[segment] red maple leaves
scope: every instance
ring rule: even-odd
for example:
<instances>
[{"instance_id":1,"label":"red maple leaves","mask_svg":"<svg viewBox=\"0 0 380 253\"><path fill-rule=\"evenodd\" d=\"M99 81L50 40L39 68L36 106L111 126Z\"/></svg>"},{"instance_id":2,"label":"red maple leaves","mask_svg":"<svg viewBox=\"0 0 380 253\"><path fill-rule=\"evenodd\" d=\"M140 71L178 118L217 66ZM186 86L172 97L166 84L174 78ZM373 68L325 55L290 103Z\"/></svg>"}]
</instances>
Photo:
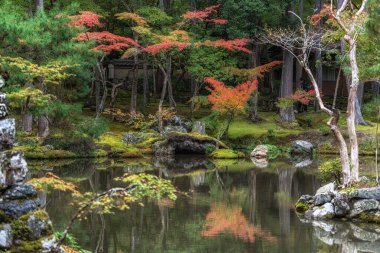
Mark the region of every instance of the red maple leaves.
<instances>
[{"instance_id":1,"label":"red maple leaves","mask_svg":"<svg viewBox=\"0 0 380 253\"><path fill-rule=\"evenodd\" d=\"M244 82L246 83L238 84L235 88L225 86L225 84L210 77L207 77L203 80L211 86L205 88L211 92L211 93L208 97L209 102L213 105L212 109L218 111L222 113L230 113L235 115L244 109L245 103L249 100L251 93L257 89L257 80Z\"/></svg>"},{"instance_id":2,"label":"red maple leaves","mask_svg":"<svg viewBox=\"0 0 380 253\"><path fill-rule=\"evenodd\" d=\"M217 13L217 9L221 6L219 5L215 5L207 7L203 10L199 11L189 11L184 14L183 14L182 18L183 16L184 21L188 21L205 22L210 22L218 24L227 24L228 22L227 20L223 19L217 19L209 18L213 13Z\"/></svg>"},{"instance_id":3,"label":"red maple leaves","mask_svg":"<svg viewBox=\"0 0 380 253\"><path fill-rule=\"evenodd\" d=\"M95 13L88 11L82 11L77 15L69 16L69 18L71 21L71 25L75 26L88 27L88 28L95 27L102 27L103 25L100 20L103 17Z\"/></svg>"},{"instance_id":4,"label":"red maple leaves","mask_svg":"<svg viewBox=\"0 0 380 253\"><path fill-rule=\"evenodd\" d=\"M329 18L328 19L332 18L331 6L327 4L324 4L322 9L317 13L313 15L308 17L309 22L314 26L318 25L321 20L325 17Z\"/></svg>"},{"instance_id":5,"label":"red maple leaves","mask_svg":"<svg viewBox=\"0 0 380 253\"><path fill-rule=\"evenodd\" d=\"M173 49L177 49L178 51L182 51L190 45L190 44L185 42L171 41L167 41L169 42L164 42L160 43L145 47L144 50L146 52L154 55L166 50Z\"/></svg>"},{"instance_id":6,"label":"red maple leaves","mask_svg":"<svg viewBox=\"0 0 380 253\"><path fill-rule=\"evenodd\" d=\"M248 44L249 44L250 40L245 38L239 38L241 39L228 40L224 40L222 39L214 41L207 40L201 44L212 47L223 48L229 51L241 51L250 54L252 53L252 51L244 47Z\"/></svg>"}]
</instances>

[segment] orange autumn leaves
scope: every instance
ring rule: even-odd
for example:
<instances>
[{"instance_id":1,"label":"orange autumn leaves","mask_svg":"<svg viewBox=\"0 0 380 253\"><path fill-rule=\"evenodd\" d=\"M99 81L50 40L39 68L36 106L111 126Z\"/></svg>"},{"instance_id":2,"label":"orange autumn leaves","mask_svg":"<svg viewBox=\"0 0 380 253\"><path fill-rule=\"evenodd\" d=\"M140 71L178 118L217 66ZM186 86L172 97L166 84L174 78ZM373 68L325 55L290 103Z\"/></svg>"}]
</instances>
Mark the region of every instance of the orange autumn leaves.
<instances>
[{"instance_id":1,"label":"orange autumn leaves","mask_svg":"<svg viewBox=\"0 0 380 253\"><path fill-rule=\"evenodd\" d=\"M242 209L239 207L231 207L224 204L213 204L210 209L206 217L206 221L205 230L203 231L202 236L207 237L213 237L219 235L223 233L228 233L236 237L248 242L254 242L257 237L263 238L264 240L271 241L276 241L276 238L266 231L261 228L261 226L255 226L249 223L242 212Z\"/></svg>"},{"instance_id":2,"label":"orange autumn leaves","mask_svg":"<svg viewBox=\"0 0 380 253\"><path fill-rule=\"evenodd\" d=\"M244 109L245 103L249 100L251 93L257 89L257 80L249 81L244 82L246 83L238 84L235 88L225 86L223 82L218 81L210 77L207 77L203 80L211 86L205 88L211 93L208 97L209 102L213 105L212 109L217 111L221 113L230 113L235 115Z\"/></svg>"}]
</instances>

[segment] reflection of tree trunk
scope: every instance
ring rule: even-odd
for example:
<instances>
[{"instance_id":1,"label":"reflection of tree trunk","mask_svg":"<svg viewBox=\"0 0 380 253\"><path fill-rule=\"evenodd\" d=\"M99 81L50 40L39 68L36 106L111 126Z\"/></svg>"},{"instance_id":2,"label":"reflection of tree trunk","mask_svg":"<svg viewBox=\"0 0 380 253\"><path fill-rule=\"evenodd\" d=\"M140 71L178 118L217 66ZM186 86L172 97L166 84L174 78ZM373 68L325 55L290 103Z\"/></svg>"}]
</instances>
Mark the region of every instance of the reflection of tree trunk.
<instances>
[{"instance_id":1,"label":"reflection of tree trunk","mask_svg":"<svg viewBox=\"0 0 380 253\"><path fill-rule=\"evenodd\" d=\"M160 213L161 221L161 230L159 234L159 241L161 246L163 246L166 232L167 232L169 225L169 216L168 207L165 206L161 204L158 204L159 209Z\"/></svg>"},{"instance_id":2,"label":"reflection of tree trunk","mask_svg":"<svg viewBox=\"0 0 380 253\"><path fill-rule=\"evenodd\" d=\"M257 175L256 170L252 170L249 175L249 188L250 192L249 197L250 195L249 202L249 219L250 223L255 224L256 222L256 215L255 215L257 212L256 208L257 192Z\"/></svg>"},{"instance_id":3,"label":"reflection of tree trunk","mask_svg":"<svg viewBox=\"0 0 380 253\"><path fill-rule=\"evenodd\" d=\"M281 244L280 249L281 247L281 252L289 250L288 239L288 238L290 234L290 207L289 207L285 205L279 205L279 211L281 238ZM292 168L284 168L279 170L279 193L283 194L286 196L291 196L291 195L293 176L296 170Z\"/></svg>"},{"instance_id":4,"label":"reflection of tree trunk","mask_svg":"<svg viewBox=\"0 0 380 253\"><path fill-rule=\"evenodd\" d=\"M251 99L250 118L251 121L256 122L258 119L257 113L258 101L258 91L252 92ZM260 49L258 44L256 42L253 46L253 48L254 54L251 54L250 57L249 64L249 68L255 68L259 66L260 64L260 59L259 57L260 53Z\"/></svg>"},{"instance_id":5,"label":"reflection of tree trunk","mask_svg":"<svg viewBox=\"0 0 380 253\"><path fill-rule=\"evenodd\" d=\"M104 252L104 243L105 227L104 215L99 215L99 218L101 222L101 230L100 228L98 239L96 248L94 252Z\"/></svg>"}]
</instances>

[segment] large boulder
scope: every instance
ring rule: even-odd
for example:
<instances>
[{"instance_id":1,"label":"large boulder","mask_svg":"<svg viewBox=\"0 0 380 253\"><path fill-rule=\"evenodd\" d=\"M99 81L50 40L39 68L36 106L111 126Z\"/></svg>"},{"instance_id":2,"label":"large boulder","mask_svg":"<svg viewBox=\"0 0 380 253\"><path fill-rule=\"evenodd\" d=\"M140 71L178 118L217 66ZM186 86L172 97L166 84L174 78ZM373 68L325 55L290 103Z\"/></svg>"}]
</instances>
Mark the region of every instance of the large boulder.
<instances>
[{"instance_id":1,"label":"large boulder","mask_svg":"<svg viewBox=\"0 0 380 253\"><path fill-rule=\"evenodd\" d=\"M257 158L258 159L267 158L269 150L267 146L265 145L259 145L257 146L256 146L254 150L251 153L251 157Z\"/></svg>"},{"instance_id":2,"label":"large boulder","mask_svg":"<svg viewBox=\"0 0 380 253\"><path fill-rule=\"evenodd\" d=\"M4 201L15 200L22 200L27 199L36 198L38 193L37 192L33 186L28 184L23 184L19 185L14 185L7 189L5 191L0 198Z\"/></svg>"},{"instance_id":3,"label":"large boulder","mask_svg":"<svg viewBox=\"0 0 380 253\"><path fill-rule=\"evenodd\" d=\"M316 219L329 219L334 217L335 215L334 209L334 205L330 203L326 203L323 205L318 207L314 207L313 209L306 212L305 215L306 217Z\"/></svg>"},{"instance_id":4,"label":"large boulder","mask_svg":"<svg viewBox=\"0 0 380 253\"><path fill-rule=\"evenodd\" d=\"M184 117L178 115L174 115L169 121L168 119L167 125L174 126L183 127L181 128L185 129L187 133L188 132L191 130L191 125L192 127L191 121L187 119Z\"/></svg>"},{"instance_id":5,"label":"large boulder","mask_svg":"<svg viewBox=\"0 0 380 253\"><path fill-rule=\"evenodd\" d=\"M38 209L40 205L40 203L39 199L32 199L28 200L21 201L17 200L9 201L4 201L0 202L0 210L4 212L4 214L8 216L8 217L17 218L30 212L32 212Z\"/></svg>"},{"instance_id":6,"label":"large boulder","mask_svg":"<svg viewBox=\"0 0 380 253\"><path fill-rule=\"evenodd\" d=\"M167 135L167 139L163 142L158 142L153 145L153 150L156 156L165 156L177 154L205 154L210 151L214 150L218 148L228 148L225 144L212 137L195 133L190 133L172 132Z\"/></svg>"},{"instance_id":7,"label":"large boulder","mask_svg":"<svg viewBox=\"0 0 380 253\"><path fill-rule=\"evenodd\" d=\"M0 151L12 148L15 141L15 119L2 119L4 120L0 120Z\"/></svg>"},{"instance_id":8,"label":"large boulder","mask_svg":"<svg viewBox=\"0 0 380 253\"><path fill-rule=\"evenodd\" d=\"M0 153L0 189L4 189L22 182L25 180L28 171L27 164L21 151L8 151Z\"/></svg>"},{"instance_id":9,"label":"large boulder","mask_svg":"<svg viewBox=\"0 0 380 253\"><path fill-rule=\"evenodd\" d=\"M291 154L296 155L311 155L313 154L314 146L310 142L302 140L297 140L293 142L292 141L291 150Z\"/></svg>"},{"instance_id":10,"label":"large boulder","mask_svg":"<svg viewBox=\"0 0 380 253\"><path fill-rule=\"evenodd\" d=\"M373 199L380 200L380 187L374 187L370 188L365 188L354 190L349 193L349 197L352 198L369 199Z\"/></svg>"},{"instance_id":11,"label":"large boulder","mask_svg":"<svg viewBox=\"0 0 380 253\"><path fill-rule=\"evenodd\" d=\"M177 126L170 125L166 126L165 126L163 130L163 134L166 135L172 132L176 132L187 133L188 131L185 127L181 126Z\"/></svg>"},{"instance_id":12,"label":"large boulder","mask_svg":"<svg viewBox=\"0 0 380 253\"><path fill-rule=\"evenodd\" d=\"M127 133L129 134L125 134L122 140L124 142L128 144L136 144L142 141L140 137L133 133Z\"/></svg>"},{"instance_id":13,"label":"large boulder","mask_svg":"<svg viewBox=\"0 0 380 253\"><path fill-rule=\"evenodd\" d=\"M336 183L334 182L327 184L321 187L317 190L316 195L321 194L323 194L334 193L337 187Z\"/></svg>"},{"instance_id":14,"label":"large boulder","mask_svg":"<svg viewBox=\"0 0 380 253\"><path fill-rule=\"evenodd\" d=\"M349 212L350 210L349 201L346 195L344 194L336 194L332 202L334 205L334 209L336 216L341 217L342 217L346 216Z\"/></svg>"},{"instance_id":15,"label":"large boulder","mask_svg":"<svg viewBox=\"0 0 380 253\"><path fill-rule=\"evenodd\" d=\"M362 213L379 209L379 203L377 200L371 199L364 199L354 202L354 203L349 215L351 218L356 216Z\"/></svg>"},{"instance_id":16,"label":"large boulder","mask_svg":"<svg viewBox=\"0 0 380 253\"><path fill-rule=\"evenodd\" d=\"M0 119L3 119L8 116L8 111L7 106L3 103L0 102ZM0 99L1 101L1 97Z\"/></svg>"}]
</instances>

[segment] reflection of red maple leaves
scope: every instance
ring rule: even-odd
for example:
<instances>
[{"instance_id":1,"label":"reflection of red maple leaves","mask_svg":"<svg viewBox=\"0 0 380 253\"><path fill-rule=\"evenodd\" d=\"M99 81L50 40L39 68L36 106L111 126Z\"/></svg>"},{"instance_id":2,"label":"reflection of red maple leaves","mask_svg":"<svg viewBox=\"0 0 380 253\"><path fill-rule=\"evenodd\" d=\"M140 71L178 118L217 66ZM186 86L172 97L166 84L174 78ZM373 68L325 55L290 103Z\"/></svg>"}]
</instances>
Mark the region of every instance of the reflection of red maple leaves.
<instances>
[{"instance_id":1,"label":"reflection of red maple leaves","mask_svg":"<svg viewBox=\"0 0 380 253\"><path fill-rule=\"evenodd\" d=\"M224 204L213 204L209 212L206 217L205 231L201 234L205 237L213 237L225 232L229 233L236 237L249 242L255 242L256 237L260 237L266 240L271 241L276 241L276 238L266 231L261 228L261 226L255 226L249 223L242 212L242 209L239 207L231 207Z\"/></svg>"}]
</instances>

